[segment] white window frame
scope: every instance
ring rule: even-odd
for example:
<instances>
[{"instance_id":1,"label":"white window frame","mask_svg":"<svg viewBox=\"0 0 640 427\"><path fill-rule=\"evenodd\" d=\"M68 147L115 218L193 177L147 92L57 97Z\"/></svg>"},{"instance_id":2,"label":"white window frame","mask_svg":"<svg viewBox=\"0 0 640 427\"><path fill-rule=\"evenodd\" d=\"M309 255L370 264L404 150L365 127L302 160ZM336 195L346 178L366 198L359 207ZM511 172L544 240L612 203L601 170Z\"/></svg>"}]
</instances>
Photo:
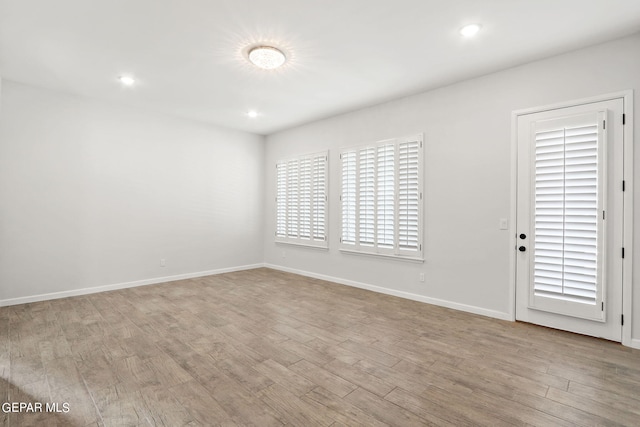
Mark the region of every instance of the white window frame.
<instances>
[{"instance_id":1,"label":"white window frame","mask_svg":"<svg viewBox=\"0 0 640 427\"><path fill-rule=\"evenodd\" d=\"M423 262L423 213L424 139L422 133L408 136L384 140L365 145L343 148L340 153L341 164L340 168L341 182L341 211L340 252L380 256ZM412 216L416 215L415 210L417 209L417 224L417 231L411 233L414 249L403 248L400 244L400 154L400 147L409 147L413 143L417 143L417 160L413 157L417 162L417 199L413 201ZM380 221L379 208L385 205L384 194L379 192L381 184L390 183L382 178L380 167L386 167L380 157L389 151L392 147L393 157L393 170L392 174L393 178L393 216L392 220L393 240L391 245L385 245L385 238L379 238L379 229L386 230L386 226L380 226L386 221ZM361 225L362 218L367 219L368 225ZM371 165L371 153L375 153L373 157L373 169ZM403 210L405 216L410 214L407 208ZM368 190L368 195L362 192L363 187ZM415 174L411 175L415 186ZM362 167L368 167L367 172L363 171ZM403 194L407 194L405 188ZM363 177L364 172L368 175ZM413 189L412 194L416 193Z\"/></svg>"},{"instance_id":2,"label":"white window frame","mask_svg":"<svg viewBox=\"0 0 640 427\"><path fill-rule=\"evenodd\" d=\"M275 239L276 243L282 243L323 248L328 248L328 151L302 155L276 161L276 220Z\"/></svg>"}]
</instances>

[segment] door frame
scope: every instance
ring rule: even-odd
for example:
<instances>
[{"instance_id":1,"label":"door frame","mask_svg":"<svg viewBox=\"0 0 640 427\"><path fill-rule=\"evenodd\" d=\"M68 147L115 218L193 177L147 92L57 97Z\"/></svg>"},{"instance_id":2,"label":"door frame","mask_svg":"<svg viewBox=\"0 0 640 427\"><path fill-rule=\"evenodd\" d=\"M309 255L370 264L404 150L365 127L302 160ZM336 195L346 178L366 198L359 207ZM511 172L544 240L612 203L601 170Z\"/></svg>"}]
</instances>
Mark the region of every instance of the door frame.
<instances>
[{"instance_id":1,"label":"door frame","mask_svg":"<svg viewBox=\"0 0 640 427\"><path fill-rule=\"evenodd\" d=\"M517 167L518 153L518 145L517 124L519 116L535 113L622 98L624 113L626 118L623 130L623 151L624 155L623 178L625 182L625 191L623 195L623 244L625 255L623 260L622 307L625 322L622 326L622 345L640 348L640 342L633 342L631 332L633 321L632 303L633 251L633 124L633 90L625 90L623 91L563 102L513 111L511 115L511 194L509 254L510 274L509 299L510 303L509 316L512 321L516 321L516 261L517 233L517 189L518 171Z\"/></svg>"}]
</instances>

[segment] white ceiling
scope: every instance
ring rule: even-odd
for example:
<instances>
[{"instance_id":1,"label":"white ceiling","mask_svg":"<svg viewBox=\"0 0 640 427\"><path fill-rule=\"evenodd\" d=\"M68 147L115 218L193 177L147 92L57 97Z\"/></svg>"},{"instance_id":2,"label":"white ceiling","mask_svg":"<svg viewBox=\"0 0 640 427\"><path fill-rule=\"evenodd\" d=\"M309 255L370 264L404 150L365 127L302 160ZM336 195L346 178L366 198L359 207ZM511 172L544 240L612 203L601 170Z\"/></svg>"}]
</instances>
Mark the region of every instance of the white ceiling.
<instances>
[{"instance_id":1,"label":"white ceiling","mask_svg":"<svg viewBox=\"0 0 640 427\"><path fill-rule=\"evenodd\" d=\"M267 134L310 121L473 77L588 45L640 31L640 0L211 0L0 0L0 75L6 79L158 111L261 134ZM261 71L247 62L241 51L256 43L269 43L284 49L290 60L283 68L273 71ZM482 23L483 29L475 39L465 39L457 32L465 23ZM122 88L116 77L129 72L139 80L134 88ZM261 112L254 120L245 115L250 108Z\"/></svg>"}]
</instances>

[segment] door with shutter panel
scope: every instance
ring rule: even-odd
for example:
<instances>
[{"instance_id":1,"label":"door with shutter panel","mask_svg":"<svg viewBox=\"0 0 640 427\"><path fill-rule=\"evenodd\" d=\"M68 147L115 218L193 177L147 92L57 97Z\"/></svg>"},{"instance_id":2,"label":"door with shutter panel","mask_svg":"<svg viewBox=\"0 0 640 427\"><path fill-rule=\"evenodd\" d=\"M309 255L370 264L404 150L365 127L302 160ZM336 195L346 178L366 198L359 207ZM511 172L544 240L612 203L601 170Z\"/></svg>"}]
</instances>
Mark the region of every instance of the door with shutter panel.
<instances>
[{"instance_id":1,"label":"door with shutter panel","mask_svg":"<svg viewBox=\"0 0 640 427\"><path fill-rule=\"evenodd\" d=\"M518 115L517 122L518 154L516 249L516 319L555 328L621 342L623 205L622 191L623 143L622 119L623 103L622 98Z\"/></svg>"}]
</instances>

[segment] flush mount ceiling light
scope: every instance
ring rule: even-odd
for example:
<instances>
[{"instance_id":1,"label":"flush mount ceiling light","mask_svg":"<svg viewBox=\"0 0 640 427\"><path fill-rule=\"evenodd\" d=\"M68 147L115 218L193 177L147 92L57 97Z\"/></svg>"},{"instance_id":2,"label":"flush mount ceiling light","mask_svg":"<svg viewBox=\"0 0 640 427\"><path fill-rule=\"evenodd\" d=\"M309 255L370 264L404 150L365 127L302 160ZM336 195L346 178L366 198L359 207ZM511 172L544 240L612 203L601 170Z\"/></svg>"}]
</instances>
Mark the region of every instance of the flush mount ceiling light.
<instances>
[{"instance_id":1,"label":"flush mount ceiling light","mask_svg":"<svg viewBox=\"0 0 640 427\"><path fill-rule=\"evenodd\" d=\"M466 25L460 29L460 34L465 37L472 37L476 35L480 30L481 29L481 25L477 24L468 24L470 25Z\"/></svg>"},{"instance_id":2,"label":"flush mount ceiling light","mask_svg":"<svg viewBox=\"0 0 640 427\"><path fill-rule=\"evenodd\" d=\"M248 58L251 63L260 68L269 70L277 68L283 65L286 61L286 57L282 51L274 47L268 46L258 46L251 49L248 54Z\"/></svg>"},{"instance_id":3,"label":"flush mount ceiling light","mask_svg":"<svg viewBox=\"0 0 640 427\"><path fill-rule=\"evenodd\" d=\"M251 110L247 112L247 116L251 118L256 118L258 116L258 112L254 110Z\"/></svg>"},{"instance_id":4,"label":"flush mount ceiling light","mask_svg":"<svg viewBox=\"0 0 640 427\"><path fill-rule=\"evenodd\" d=\"M118 79L124 86L132 86L135 84L135 80L133 77L124 75L123 76L119 76Z\"/></svg>"}]
</instances>

